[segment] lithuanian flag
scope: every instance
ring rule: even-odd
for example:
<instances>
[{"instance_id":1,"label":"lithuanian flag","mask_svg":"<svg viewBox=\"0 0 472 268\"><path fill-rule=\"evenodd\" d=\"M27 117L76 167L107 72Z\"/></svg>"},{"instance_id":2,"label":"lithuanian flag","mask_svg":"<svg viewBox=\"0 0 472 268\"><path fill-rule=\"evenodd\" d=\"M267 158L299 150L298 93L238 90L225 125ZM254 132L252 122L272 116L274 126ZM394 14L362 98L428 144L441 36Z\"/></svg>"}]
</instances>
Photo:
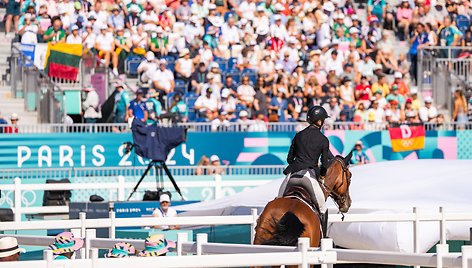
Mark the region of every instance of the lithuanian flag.
<instances>
[{"instance_id":1,"label":"lithuanian flag","mask_svg":"<svg viewBox=\"0 0 472 268\"><path fill-rule=\"evenodd\" d=\"M79 70L80 61L82 54L83 47L82 44L68 44L60 43L53 45L49 42L46 57L46 63L45 70L46 74L50 77L59 78L76 81Z\"/></svg>"},{"instance_id":2,"label":"lithuanian flag","mask_svg":"<svg viewBox=\"0 0 472 268\"><path fill-rule=\"evenodd\" d=\"M396 127L388 129L390 136L392 147L393 152L407 151L423 149L425 144L425 130L422 125L416 126L400 125L400 127Z\"/></svg>"}]
</instances>

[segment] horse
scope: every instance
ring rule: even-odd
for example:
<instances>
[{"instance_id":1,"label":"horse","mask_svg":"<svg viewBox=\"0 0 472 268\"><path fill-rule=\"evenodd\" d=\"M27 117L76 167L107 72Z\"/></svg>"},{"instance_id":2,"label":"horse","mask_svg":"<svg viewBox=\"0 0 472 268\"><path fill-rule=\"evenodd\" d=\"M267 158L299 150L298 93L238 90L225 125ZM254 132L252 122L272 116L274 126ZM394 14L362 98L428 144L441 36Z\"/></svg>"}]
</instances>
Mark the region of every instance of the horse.
<instances>
[{"instance_id":1,"label":"horse","mask_svg":"<svg viewBox=\"0 0 472 268\"><path fill-rule=\"evenodd\" d=\"M261 245L296 246L299 237L306 237L310 238L310 247L318 247L322 236L320 225L320 219L318 213L310 206L305 202L292 196L284 196L273 200L266 205L257 222L255 233L254 244ZM345 157L337 156L332 160L330 165L323 180L319 182L326 201L329 196L335 201L341 213L345 213L349 210L351 203L351 199L349 193L350 180L352 175L348 168L349 162L352 156L352 151Z\"/></svg>"}]
</instances>

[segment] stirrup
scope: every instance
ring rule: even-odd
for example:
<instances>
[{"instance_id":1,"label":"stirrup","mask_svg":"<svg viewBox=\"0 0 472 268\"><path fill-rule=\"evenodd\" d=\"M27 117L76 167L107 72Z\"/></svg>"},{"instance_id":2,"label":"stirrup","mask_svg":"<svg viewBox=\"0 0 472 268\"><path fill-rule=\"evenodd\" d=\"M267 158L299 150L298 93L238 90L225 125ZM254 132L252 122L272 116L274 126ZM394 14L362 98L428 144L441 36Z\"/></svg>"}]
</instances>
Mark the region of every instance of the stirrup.
<instances>
[{"instance_id":1,"label":"stirrup","mask_svg":"<svg viewBox=\"0 0 472 268\"><path fill-rule=\"evenodd\" d=\"M322 235L323 237L321 238L327 238L328 224L328 211L327 209L325 213L321 213L320 217L321 219Z\"/></svg>"}]
</instances>

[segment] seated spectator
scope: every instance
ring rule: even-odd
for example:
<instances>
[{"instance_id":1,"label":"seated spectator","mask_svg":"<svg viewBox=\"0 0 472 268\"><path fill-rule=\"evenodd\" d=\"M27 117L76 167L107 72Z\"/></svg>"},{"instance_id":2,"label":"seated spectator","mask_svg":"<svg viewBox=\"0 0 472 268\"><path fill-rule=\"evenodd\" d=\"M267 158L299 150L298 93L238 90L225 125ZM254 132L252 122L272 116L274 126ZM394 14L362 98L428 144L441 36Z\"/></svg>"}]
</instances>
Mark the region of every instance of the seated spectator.
<instances>
[{"instance_id":1,"label":"seated spectator","mask_svg":"<svg viewBox=\"0 0 472 268\"><path fill-rule=\"evenodd\" d=\"M100 100L98 94L95 90L95 89L92 85L88 85L84 90L87 94L86 100L82 103L82 107L84 108L84 115L85 123L97 123L98 119L100 119L102 116L100 108Z\"/></svg>"},{"instance_id":2,"label":"seated spectator","mask_svg":"<svg viewBox=\"0 0 472 268\"><path fill-rule=\"evenodd\" d=\"M225 81L223 87L228 89L232 95L237 95L237 84L234 82L233 77L232 77L229 75L227 75L225 79ZM263 78L262 77L258 77L262 80L263 82Z\"/></svg>"},{"instance_id":3,"label":"seated spectator","mask_svg":"<svg viewBox=\"0 0 472 268\"><path fill-rule=\"evenodd\" d=\"M215 74L213 72L209 72L207 75L207 82L204 86L204 88L212 88L212 93L216 99L220 99L221 97L221 89L222 91L221 83L218 83L215 78ZM204 90L200 93L202 94L206 91Z\"/></svg>"},{"instance_id":4,"label":"seated spectator","mask_svg":"<svg viewBox=\"0 0 472 268\"><path fill-rule=\"evenodd\" d=\"M417 87L412 87L410 91L411 98L412 102L412 108L417 111L421 108L421 104L419 99L418 96L418 91Z\"/></svg>"},{"instance_id":5,"label":"seated spectator","mask_svg":"<svg viewBox=\"0 0 472 268\"><path fill-rule=\"evenodd\" d=\"M298 120L299 117L302 112L307 112L307 110L306 105L304 101L302 89L300 87L296 87L294 90L294 94L290 97L289 96L287 104L288 112L293 120Z\"/></svg>"},{"instance_id":6,"label":"seated spectator","mask_svg":"<svg viewBox=\"0 0 472 268\"><path fill-rule=\"evenodd\" d=\"M48 10L47 6L43 4L39 8L37 20L39 24L39 28L40 28L38 32L43 33L52 25L51 18L48 14Z\"/></svg>"},{"instance_id":7,"label":"seated spectator","mask_svg":"<svg viewBox=\"0 0 472 268\"><path fill-rule=\"evenodd\" d=\"M237 122L239 131L248 131L249 127L251 126L253 122L251 122L253 121L248 119L248 112L244 110L239 113L239 117L236 122Z\"/></svg>"},{"instance_id":8,"label":"seated spectator","mask_svg":"<svg viewBox=\"0 0 472 268\"><path fill-rule=\"evenodd\" d=\"M326 119L326 123L328 124L332 124L334 122L338 119L341 111L341 109L338 103L338 99L334 97L329 100L329 103L326 103L321 106L328 112L329 118Z\"/></svg>"},{"instance_id":9,"label":"seated spectator","mask_svg":"<svg viewBox=\"0 0 472 268\"><path fill-rule=\"evenodd\" d=\"M403 80L402 79L403 76L401 72L395 72L394 77L395 80L394 81L391 86L392 87L394 86L392 85L397 85L398 89L398 94L399 94L405 97L409 95L409 90L407 86Z\"/></svg>"},{"instance_id":10,"label":"seated spectator","mask_svg":"<svg viewBox=\"0 0 472 268\"><path fill-rule=\"evenodd\" d=\"M353 154L351 159L351 163L355 165L359 165L366 164L370 162L370 160L366 153L363 151L364 147L362 141L357 141L355 144Z\"/></svg>"},{"instance_id":11,"label":"seated spectator","mask_svg":"<svg viewBox=\"0 0 472 268\"><path fill-rule=\"evenodd\" d=\"M52 20L52 26L47 29L43 36L43 40L46 42L50 42L53 45L57 43L65 43L66 38L66 34L64 30L62 28L62 23L60 18L55 16Z\"/></svg>"},{"instance_id":12,"label":"seated spectator","mask_svg":"<svg viewBox=\"0 0 472 268\"><path fill-rule=\"evenodd\" d=\"M380 91L383 97L387 96L389 94L390 88L387 82L387 78L385 74L380 74L382 75L378 76L378 81L373 84L372 85L372 92Z\"/></svg>"},{"instance_id":13,"label":"seated spectator","mask_svg":"<svg viewBox=\"0 0 472 268\"><path fill-rule=\"evenodd\" d=\"M155 60L155 56L153 52L152 51L148 51L146 55L146 60L141 62L138 67L137 70L140 81L145 84L150 82L158 68L158 64Z\"/></svg>"},{"instance_id":14,"label":"seated spectator","mask_svg":"<svg viewBox=\"0 0 472 268\"><path fill-rule=\"evenodd\" d=\"M80 238L75 238L71 232L62 232L55 237L55 243L49 246L48 249L53 251L56 260L64 260L71 259L75 252L79 250L83 247L84 240Z\"/></svg>"},{"instance_id":15,"label":"seated spectator","mask_svg":"<svg viewBox=\"0 0 472 268\"><path fill-rule=\"evenodd\" d=\"M176 61L175 70L175 78L183 81L187 84L190 80L191 76L194 71L194 67L193 62L190 58L190 52L188 48L186 48L179 53L180 58Z\"/></svg>"},{"instance_id":16,"label":"seated spectator","mask_svg":"<svg viewBox=\"0 0 472 268\"><path fill-rule=\"evenodd\" d=\"M227 131L230 125L230 123L227 119L227 112L223 111L221 111L215 119L211 121L211 128L212 132L221 131Z\"/></svg>"},{"instance_id":17,"label":"seated spectator","mask_svg":"<svg viewBox=\"0 0 472 268\"><path fill-rule=\"evenodd\" d=\"M128 14L125 18L125 24L126 28L130 31L130 33L134 34L138 31L137 30L138 25L141 25L141 19L138 14L141 12L142 7L138 4L131 3L136 0L131 0L133 1L127 5L128 10Z\"/></svg>"},{"instance_id":18,"label":"seated spectator","mask_svg":"<svg viewBox=\"0 0 472 268\"><path fill-rule=\"evenodd\" d=\"M275 79L274 75L275 71L275 65L271 58L270 54L266 53L263 58L259 65L258 72L259 76L260 76L264 77L266 82L269 82L274 80Z\"/></svg>"},{"instance_id":19,"label":"seated spectator","mask_svg":"<svg viewBox=\"0 0 472 268\"><path fill-rule=\"evenodd\" d=\"M146 103L145 102L147 113L148 111L148 117L146 121L147 124L153 124L158 123L158 121L162 113L162 104L159 102L158 97L159 99L159 94L156 90L151 88L152 89L149 89L147 93L148 97Z\"/></svg>"},{"instance_id":20,"label":"seated spectator","mask_svg":"<svg viewBox=\"0 0 472 268\"><path fill-rule=\"evenodd\" d=\"M21 36L21 43L24 44L34 44L38 43L37 36L39 34L41 34L41 30L37 21L30 13L26 13L24 16L24 24L20 27L18 32Z\"/></svg>"},{"instance_id":21,"label":"seated spectator","mask_svg":"<svg viewBox=\"0 0 472 268\"><path fill-rule=\"evenodd\" d=\"M251 132L267 132L268 130L267 125L265 121L265 117L264 113L260 112L258 112L257 114L256 112L256 117L252 124L249 126L248 131Z\"/></svg>"},{"instance_id":22,"label":"seated spectator","mask_svg":"<svg viewBox=\"0 0 472 268\"><path fill-rule=\"evenodd\" d=\"M252 105L254 101L254 97L256 93L254 89L250 84L250 81L248 76L243 76L242 80L242 84L237 88L237 93L239 97L240 100L244 100L247 103L248 107L252 107Z\"/></svg>"},{"instance_id":23,"label":"seated spectator","mask_svg":"<svg viewBox=\"0 0 472 268\"><path fill-rule=\"evenodd\" d=\"M276 94L272 98L268 106L269 112L269 121L272 122L285 122L288 117L287 105L286 92L278 90Z\"/></svg>"},{"instance_id":24,"label":"seated spectator","mask_svg":"<svg viewBox=\"0 0 472 268\"><path fill-rule=\"evenodd\" d=\"M177 217L177 211L169 206L171 206L171 199L169 194L168 193L164 193L160 195L159 199L159 203L160 207L157 209L153 211L152 216L155 217L159 218L172 217ZM181 228L178 226L173 226L161 225L159 226L152 227L156 229L173 230Z\"/></svg>"},{"instance_id":25,"label":"seated spectator","mask_svg":"<svg viewBox=\"0 0 472 268\"><path fill-rule=\"evenodd\" d=\"M129 37L125 36L124 33L124 28L121 26L117 26L115 29L117 35L116 36L114 41L115 49L113 56L113 62L117 62L119 66L123 65L126 59L131 53L132 43Z\"/></svg>"},{"instance_id":26,"label":"seated spectator","mask_svg":"<svg viewBox=\"0 0 472 268\"><path fill-rule=\"evenodd\" d=\"M195 111L197 111L198 115L201 117L206 117L207 113L217 113L218 106L218 102L216 98L212 95L213 91L212 88L207 88L206 93L207 94L199 96L195 102L194 107Z\"/></svg>"},{"instance_id":27,"label":"seated spectator","mask_svg":"<svg viewBox=\"0 0 472 268\"><path fill-rule=\"evenodd\" d=\"M295 68L297 65L297 63L291 60L290 57L290 51L286 50L283 55L283 58L276 63L282 65L283 70L287 73L292 73Z\"/></svg>"},{"instance_id":28,"label":"seated spectator","mask_svg":"<svg viewBox=\"0 0 472 268\"><path fill-rule=\"evenodd\" d=\"M379 123L383 122L384 110L379 105L379 100L375 97L373 97L371 101L371 105L367 112L368 114L368 121L371 122Z\"/></svg>"},{"instance_id":29,"label":"seated spectator","mask_svg":"<svg viewBox=\"0 0 472 268\"><path fill-rule=\"evenodd\" d=\"M159 69L158 69L153 73L152 80L154 87L158 92L164 96L168 94L169 93L174 91L175 85L174 76L172 72L166 68L167 66L167 61L164 59L160 59L159 64Z\"/></svg>"},{"instance_id":30,"label":"seated spectator","mask_svg":"<svg viewBox=\"0 0 472 268\"><path fill-rule=\"evenodd\" d=\"M125 26L124 22L124 18L120 10L120 6L116 4L113 4L111 10L112 8L110 16L108 16L107 21L107 25L108 25L110 29L115 30L118 28L123 28L123 30Z\"/></svg>"},{"instance_id":31,"label":"seated spectator","mask_svg":"<svg viewBox=\"0 0 472 268\"><path fill-rule=\"evenodd\" d=\"M188 120L188 108L187 104L183 101L181 96L178 92L173 96L173 100L171 105L170 106L170 111L171 113L175 113L177 117L177 122L187 122Z\"/></svg>"},{"instance_id":32,"label":"seated spectator","mask_svg":"<svg viewBox=\"0 0 472 268\"><path fill-rule=\"evenodd\" d=\"M107 31L108 29L107 25L103 25L100 29L100 35L98 35L95 41L95 47L98 52L98 55L103 59L104 59L105 66L109 66L110 60L114 59L113 58L114 52L114 39L113 34ZM117 62L113 62L113 70L115 74L119 74L117 72Z\"/></svg>"},{"instance_id":33,"label":"seated spectator","mask_svg":"<svg viewBox=\"0 0 472 268\"><path fill-rule=\"evenodd\" d=\"M206 167L210 165L210 158L206 157L208 156L203 155L198 162L196 166L198 167L196 168L195 169L195 175L208 175L208 168L204 168L202 167ZM198 168L199 167L201 168Z\"/></svg>"},{"instance_id":34,"label":"seated spectator","mask_svg":"<svg viewBox=\"0 0 472 268\"><path fill-rule=\"evenodd\" d=\"M153 9L152 5L148 4L145 7L145 8L144 12L141 12L140 17L140 18L143 24L143 27L144 31L148 32L152 32L156 30L159 24L159 19L157 15L153 10Z\"/></svg>"},{"instance_id":35,"label":"seated spectator","mask_svg":"<svg viewBox=\"0 0 472 268\"><path fill-rule=\"evenodd\" d=\"M142 55L145 55L148 44L148 36L147 32L144 32L143 26L144 25L140 24L136 26L136 31L131 37L132 43L134 48L133 51L134 53Z\"/></svg>"},{"instance_id":36,"label":"seated spectator","mask_svg":"<svg viewBox=\"0 0 472 268\"><path fill-rule=\"evenodd\" d=\"M88 50L92 49L95 47L96 39L96 35L93 30L93 26L91 22L89 20L85 25L85 30L81 35L84 48Z\"/></svg>"},{"instance_id":37,"label":"seated spectator","mask_svg":"<svg viewBox=\"0 0 472 268\"><path fill-rule=\"evenodd\" d=\"M212 62L209 66L209 73L212 73L213 75L213 79L215 84L217 84L220 89L223 87L223 78L220 72L220 68L218 63L216 62Z\"/></svg>"},{"instance_id":38,"label":"seated spectator","mask_svg":"<svg viewBox=\"0 0 472 268\"><path fill-rule=\"evenodd\" d=\"M218 167L222 166L220 159L217 155L212 155L210 158L210 165L213 166ZM210 170L210 174L223 174L224 172L224 168L211 168Z\"/></svg>"},{"instance_id":39,"label":"seated spectator","mask_svg":"<svg viewBox=\"0 0 472 268\"><path fill-rule=\"evenodd\" d=\"M231 95L231 93L229 89L226 88L222 90L221 95L221 99L218 105L218 110L226 112L229 114L233 114L235 112L236 106L236 101Z\"/></svg>"},{"instance_id":40,"label":"seated spectator","mask_svg":"<svg viewBox=\"0 0 472 268\"><path fill-rule=\"evenodd\" d=\"M362 76L361 78L361 82L356 86L355 90L355 94L356 100L366 102L368 102L372 96L372 91L371 86L366 76Z\"/></svg>"},{"instance_id":41,"label":"seated spectator","mask_svg":"<svg viewBox=\"0 0 472 268\"><path fill-rule=\"evenodd\" d=\"M108 258L126 258L130 257L135 256L136 252L135 247L130 244L126 242L122 242L115 244L111 250L103 257Z\"/></svg>"},{"instance_id":42,"label":"seated spectator","mask_svg":"<svg viewBox=\"0 0 472 268\"><path fill-rule=\"evenodd\" d=\"M369 115L365 107L365 106L364 102L358 102L357 106L354 113L354 117L356 117L360 118L360 122L361 122L365 123L369 121Z\"/></svg>"},{"instance_id":43,"label":"seated spectator","mask_svg":"<svg viewBox=\"0 0 472 268\"><path fill-rule=\"evenodd\" d=\"M401 107L401 104L395 99L391 99L393 100L389 101L390 110L392 111L392 114L390 122L399 123L404 121L404 115L403 110L399 107Z\"/></svg>"},{"instance_id":44,"label":"seated spectator","mask_svg":"<svg viewBox=\"0 0 472 268\"><path fill-rule=\"evenodd\" d=\"M77 25L73 25L71 28L71 34L68 35L66 39L66 43L69 44L82 44L83 41L81 36L79 36L79 28Z\"/></svg>"},{"instance_id":45,"label":"seated spectator","mask_svg":"<svg viewBox=\"0 0 472 268\"><path fill-rule=\"evenodd\" d=\"M262 113L262 114L266 115L268 111L268 105L270 102L270 98L267 94L271 91L271 87L270 83L268 83L264 82L264 85L260 89L256 91L252 108L253 112L252 114L254 115L258 113Z\"/></svg>"},{"instance_id":46,"label":"seated spectator","mask_svg":"<svg viewBox=\"0 0 472 268\"><path fill-rule=\"evenodd\" d=\"M350 109L354 107L355 103L354 89L353 88L351 84L352 83L350 78L346 76L346 77L343 78L339 91L340 91L340 95L341 103L344 107L346 109Z\"/></svg>"},{"instance_id":47,"label":"seated spectator","mask_svg":"<svg viewBox=\"0 0 472 268\"><path fill-rule=\"evenodd\" d=\"M361 75L366 77L369 81L371 80L374 74L374 71L376 64L372 59L370 55L371 54L366 54L365 56L364 54L362 61L358 62L357 66L357 70Z\"/></svg>"},{"instance_id":48,"label":"seated spectator","mask_svg":"<svg viewBox=\"0 0 472 268\"><path fill-rule=\"evenodd\" d=\"M199 95L201 94L201 92L203 85L207 82L206 79L207 73L205 64L202 61L198 66L197 70L194 71L191 77L191 85L192 91L193 91Z\"/></svg>"},{"instance_id":49,"label":"seated spectator","mask_svg":"<svg viewBox=\"0 0 472 268\"><path fill-rule=\"evenodd\" d=\"M23 248L18 247L18 242L16 238L7 236L5 237L0 238L0 263L3 262L15 262L19 261L20 255L21 253L25 253L27 251Z\"/></svg>"},{"instance_id":50,"label":"seated spectator","mask_svg":"<svg viewBox=\"0 0 472 268\"><path fill-rule=\"evenodd\" d=\"M396 100L402 107L405 103L405 99L401 94L400 96L398 88L399 89L397 84L393 84L391 88L390 93L391 94L387 95L386 100L387 102L391 102L392 100Z\"/></svg>"},{"instance_id":51,"label":"seated spectator","mask_svg":"<svg viewBox=\"0 0 472 268\"><path fill-rule=\"evenodd\" d=\"M168 50L167 45L168 47L168 41L167 37L164 36L164 32L162 28L160 26L156 28L155 32L152 32L148 41L148 45L151 52L152 51L155 55L155 56L159 58L165 55L167 55Z\"/></svg>"},{"instance_id":52,"label":"seated spectator","mask_svg":"<svg viewBox=\"0 0 472 268\"><path fill-rule=\"evenodd\" d=\"M143 122L146 122L148 118L148 112L146 108L145 102L143 100L144 93L142 89L138 89L136 92L136 99L130 102L130 104L128 110L128 117L135 117Z\"/></svg>"}]
</instances>

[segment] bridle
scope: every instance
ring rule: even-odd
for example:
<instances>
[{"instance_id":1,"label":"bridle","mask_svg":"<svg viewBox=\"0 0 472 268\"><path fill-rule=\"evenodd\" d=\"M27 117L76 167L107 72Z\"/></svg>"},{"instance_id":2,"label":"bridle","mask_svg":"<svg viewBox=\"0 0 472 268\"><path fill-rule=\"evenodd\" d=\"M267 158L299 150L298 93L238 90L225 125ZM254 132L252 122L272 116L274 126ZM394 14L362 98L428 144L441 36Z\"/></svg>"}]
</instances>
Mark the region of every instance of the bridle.
<instances>
[{"instance_id":1,"label":"bridle","mask_svg":"<svg viewBox=\"0 0 472 268\"><path fill-rule=\"evenodd\" d=\"M350 184L350 178L347 173L348 171L348 166L339 155L334 158L334 161L336 161L340 163L342 167L343 172L342 179L341 183L338 186L334 187L335 185L334 183L333 188L328 187L324 182L324 180L320 180L320 184L328 194L335 202L339 209L338 201L339 202L344 204L346 201L346 194L342 195L341 195L336 191L344 185L345 181L349 184Z\"/></svg>"}]
</instances>

